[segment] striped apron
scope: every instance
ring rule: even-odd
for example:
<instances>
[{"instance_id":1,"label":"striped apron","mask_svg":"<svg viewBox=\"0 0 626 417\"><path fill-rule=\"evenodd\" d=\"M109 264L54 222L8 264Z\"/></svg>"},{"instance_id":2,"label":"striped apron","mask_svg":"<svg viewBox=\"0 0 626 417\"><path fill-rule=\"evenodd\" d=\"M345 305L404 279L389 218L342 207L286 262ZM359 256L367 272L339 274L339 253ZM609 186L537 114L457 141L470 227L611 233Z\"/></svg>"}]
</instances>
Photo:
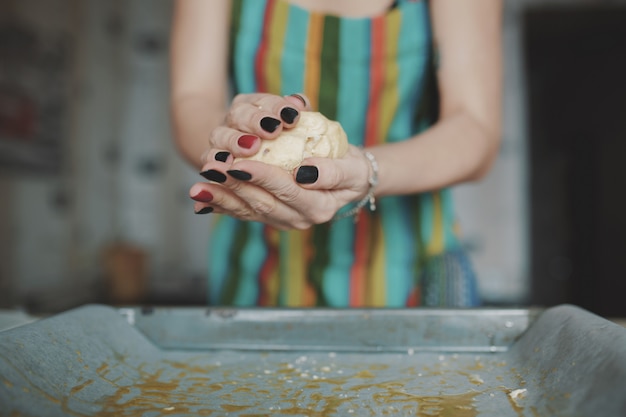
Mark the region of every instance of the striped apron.
<instances>
[{"instance_id":1,"label":"striped apron","mask_svg":"<svg viewBox=\"0 0 626 417\"><path fill-rule=\"evenodd\" d=\"M305 231L279 231L260 223L244 222L225 216L218 216L212 230L209 260L209 301L215 305L264 306L402 307L407 306L473 306L478 304L476 281L471 267L457 237L450 191L445 189L416 195L382 197L377 202L377 211L362 210L356 223L350 218L313 227ZM346 18L307 11L284 0L238 0L233 3L230 51L230 59L233 93L267 92L282 95L303 92L311 99L312 108L341 123L352 144L365 147L404 140L426 129L436 121L438 104L428 3L424 1L399 1L384 14L369 18Z\"/></svg>"}]
</instances>

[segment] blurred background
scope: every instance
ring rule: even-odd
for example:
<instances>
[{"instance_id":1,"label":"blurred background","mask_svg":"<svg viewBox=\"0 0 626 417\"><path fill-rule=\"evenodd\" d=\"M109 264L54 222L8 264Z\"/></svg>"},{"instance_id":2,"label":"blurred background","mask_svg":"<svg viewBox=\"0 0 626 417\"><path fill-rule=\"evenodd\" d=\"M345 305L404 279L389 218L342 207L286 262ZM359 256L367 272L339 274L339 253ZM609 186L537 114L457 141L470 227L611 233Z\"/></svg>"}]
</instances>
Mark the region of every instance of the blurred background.
<instances>
[{"instance_id":1,"label":"blurred background","mask_svg":"<svg viewBox=\"0 0 626 417\"><path fill-rule=\"evenodd\" d=\"M87 303L187 305L206 304L206 265L211 216L194 216L187 189L200 178L179 157L171 140L168 103L168 41L172 5L170 0L0 0L0 308L50 314ZM626 146L626 1L580 0L509 0L505 2L503 57L505 66L503 142L497 163L485 181L455 188L464 242L471 254L479 276L482 295L487 306L548 306L570 302L604 316L626 317Z\"/></svg>"}]
</instances>

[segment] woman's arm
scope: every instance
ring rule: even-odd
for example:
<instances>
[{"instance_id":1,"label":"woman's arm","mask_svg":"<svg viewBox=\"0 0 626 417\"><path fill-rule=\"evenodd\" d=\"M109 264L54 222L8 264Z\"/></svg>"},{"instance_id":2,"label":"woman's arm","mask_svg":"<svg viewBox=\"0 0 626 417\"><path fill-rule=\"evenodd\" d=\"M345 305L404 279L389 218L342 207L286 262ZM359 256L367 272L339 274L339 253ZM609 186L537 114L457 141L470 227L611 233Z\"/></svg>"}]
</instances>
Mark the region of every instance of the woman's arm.
<instances>
[{"instance_id":1,"label":"woman's arm","mask_svg":"<svg viewBox=\"0 0 626 417\"><path fill-rule=\"evenodd\" d=\"M432 0L433 27L441 58L438 76L441 98L440 121L425 132L403 142L378 146L369 149L376 157L379 167L379 183L375 195L411 194L440 188L457 183L479 179L488 170L497 152L500 135L500 109L501 69L500 58L501 0L476 0L459 2L455 0ZM195 184L190 191L196 212L224 213L241 219L265 222L284 229L307 227L330 220L338 209L350 202L360 200L367 195L372 168L363 154L353 146L345 157L335 160L324 158L310 158L302 162L310 172L307 181L298 183L298 172L290 174L278 168L254 161L234 161L230 155L226 160L218 159L216 151L227 150L233 155L244 151L238 148L238 138L245 132L251 132L258 137L275 138L257 127L262 116L273 115L278 118L279 110L290 104L280 97L260 94L239 97L229 111L228 125L212 130L209 151L203 165L203 175L212 182ZM254 153L259 142L247 151Z\"/></svg>"},{"instance_id":2,"label":"woman's arm","mask_svg":"<svg viewBox=\"0 0 626 417\"><path fill-rule=\"evenodd\" d=\"M203 162L202 157L208 146L209 132L222 123L226 113L228 89L227 60L230 2L226 0L177 0L175 4L171 40L171 108L175 140L181 154L196 168L200 168Z\"/></svg>"},{"instance_id":3,"label":"woman's arm","mask_svg":"<svg viewBox=\"0 0 626 417\"><path fill-rule=\"evenodd\" d=\"M406 194L436 189L458 183L480 179L489 169L497 153L500 140L501 94L501 0L432 0L431 7L434 36L440 55L438 78L441 97L440 121L425 132L408 141L386 145L370 149L378 161L380 172L376 195Z\"/></svg>"}]
</instances>

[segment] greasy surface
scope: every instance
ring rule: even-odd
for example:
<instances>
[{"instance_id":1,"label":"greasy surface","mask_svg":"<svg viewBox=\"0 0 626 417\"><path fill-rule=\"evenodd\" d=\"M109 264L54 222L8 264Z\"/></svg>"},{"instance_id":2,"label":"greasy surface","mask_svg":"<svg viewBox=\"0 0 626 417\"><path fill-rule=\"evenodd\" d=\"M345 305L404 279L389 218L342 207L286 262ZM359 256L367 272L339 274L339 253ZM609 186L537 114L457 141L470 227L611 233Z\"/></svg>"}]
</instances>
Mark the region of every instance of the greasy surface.
<instances>
[{"instance_id":1,"label":"greasy surface","mask_svg":"<svg viewBox=\"0 0 626 417\"><path fill-rule=\"evenodd\" d=\"M422 416L583 416L602 409L602 415L622 415L626 408L626 387L623 344L616 349L607 348L604 343L625 343L624 329L571 307L562 307L544 314L507 350L476 352L477 347L471 342L464 352L431 352L417 341L401 352L397 342L386 349L359 351L360 340L347 347L348 339L337 349L287 350L268 344L269 348L205 350L164 349L154 344L141 332L143 319L157 319L167 328L166 318L181 315L188 321L218 321L222 326L238 328L237 310L215 311L169 309L164 316L153 310L124 310L122 315L110 308L92 306L0 333L0 415L49 416L92 416L222 415L345 416L393 415ZM260 331L279 332L274 319L265 327L265 315L288 322L279 311L252 311L240 321L249 322L255 317ZM313 312L294 310L287 317L311 324ZM361 322L370 323L384 319L385 311L361 316ZM515 327L517 313L502 322L502 330ZM428 311L413 312L416 321L429 322ZM334 311L336 327L344 321L341 311ZM454 316L431 311L439 320ZM156 336L155 323L150 323L153 340ZM370 328L371 333L385 333L382 329ZM327 335L320 332L316 337L323 340ZM574 335L568 335L570 326L575 329ZM482 331L498 331L483 327Z\"/></svg>"}]
</instances>

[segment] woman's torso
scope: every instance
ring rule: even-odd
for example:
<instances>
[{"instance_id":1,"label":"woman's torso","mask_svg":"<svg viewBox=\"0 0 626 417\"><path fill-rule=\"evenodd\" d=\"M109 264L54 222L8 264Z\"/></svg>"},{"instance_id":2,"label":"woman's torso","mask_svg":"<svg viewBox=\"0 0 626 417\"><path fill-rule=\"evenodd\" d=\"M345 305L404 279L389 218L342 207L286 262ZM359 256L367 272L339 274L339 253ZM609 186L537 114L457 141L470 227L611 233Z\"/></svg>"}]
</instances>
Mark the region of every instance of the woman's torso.
<instances>
[{"instance_id":1,"label":"woman's torso","mask_svg":"<svg viewBox=\"0 0 626 417\"><path fill-rule=\"evenodd\" d=\"M210 266L210 295L213 303L247 305L401 306L423 304L474 304L475 298L471 273L454 233L454 219L449 191L407 196L392 196L379 199L377 212L362 211L356 223L349 218L303 231L280 232L258 223L246 223L224 217L215 225ZM428 6L424 1L400 1L391 8L373 17L351 18L313 12L283 0L241 0L234 3L232 15L231 50L231 73L234 93L266 92L283 95L299 92L308 95L314 109L341 123L351 143L359 147L405 140L432 125L436 121L437 101L434 62ZM450 284L445 282L451 274L457 274ZM459 281L459 271L470 274Z\"/></svg>"}]
</instances>

